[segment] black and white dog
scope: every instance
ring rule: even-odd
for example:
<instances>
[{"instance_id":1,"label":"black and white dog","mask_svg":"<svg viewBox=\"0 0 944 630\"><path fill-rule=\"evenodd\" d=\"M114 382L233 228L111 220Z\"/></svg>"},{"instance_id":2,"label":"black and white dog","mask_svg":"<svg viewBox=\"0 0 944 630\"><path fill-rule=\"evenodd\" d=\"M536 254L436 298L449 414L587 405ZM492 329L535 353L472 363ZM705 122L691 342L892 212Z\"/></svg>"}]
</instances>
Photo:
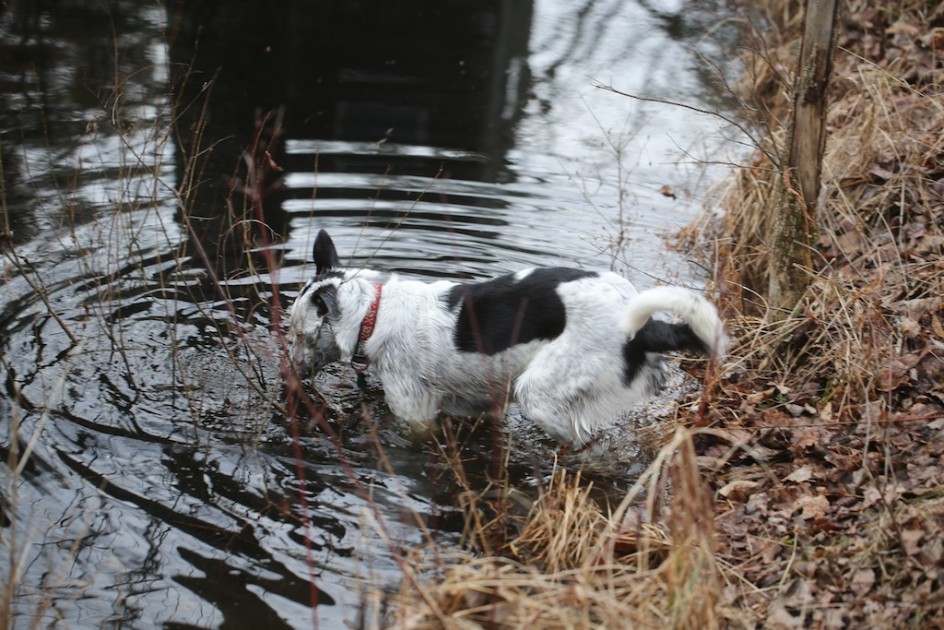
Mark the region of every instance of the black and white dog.
<instances>
[{"instance_id":1,"label":"black and white dog","mask_svg":"<svg viewBox=\"0 0 944 630\"><path fill-rule=\"evenodd\" d=\"M322 229L314 244L315 277L306 283L290 310L291 357L300 375L333 361L346 360L360 373L372 364L383 386L388 407L399 417L412 422L434 420L440 410L464 416L490 409L510 388L524 415L559 440L583 445L643 397L658 392L664 381L661 352L683 350L722 357L727 339L715 307L701 296L683 288L661 287L639 292L620 275L557 267L529 269L476 284L445 281L428 283L364 269L343 269L331 237ZM660 310L682 319L680 324L650 318Z\"/></svg>"}]
</instances>

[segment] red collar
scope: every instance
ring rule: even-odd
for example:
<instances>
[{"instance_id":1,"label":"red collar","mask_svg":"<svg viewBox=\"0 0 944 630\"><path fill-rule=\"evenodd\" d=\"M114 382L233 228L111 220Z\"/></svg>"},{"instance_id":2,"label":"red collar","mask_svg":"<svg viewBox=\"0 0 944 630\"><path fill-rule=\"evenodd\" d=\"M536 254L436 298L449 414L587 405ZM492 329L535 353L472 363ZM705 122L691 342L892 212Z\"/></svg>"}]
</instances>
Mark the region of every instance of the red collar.
<instances>
[{"instance_id":1,"label":"red collar","mask_svg":"<svg viewBox=\"0 0 944 630\"><path fill-rule=\"evenodd\" d=\"M358 340L352 357L351 364L354 370L360 373L366 370L370 363L370 359L366 354L364 346L374 332L379 308L382 290L382 285L377 284L375 297L370 306L367 313L362 321L360 326Z\"/></svg>"}]
</instances>

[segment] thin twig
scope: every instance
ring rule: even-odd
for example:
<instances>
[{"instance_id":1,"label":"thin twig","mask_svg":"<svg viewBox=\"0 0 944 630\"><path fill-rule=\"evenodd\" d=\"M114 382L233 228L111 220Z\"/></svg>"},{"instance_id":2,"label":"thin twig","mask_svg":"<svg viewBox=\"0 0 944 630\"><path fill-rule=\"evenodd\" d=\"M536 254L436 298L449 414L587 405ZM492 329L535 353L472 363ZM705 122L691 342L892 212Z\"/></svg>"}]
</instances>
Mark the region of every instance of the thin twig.
<instances>
[{"instance_id":1,"label":"thin twig","mask_svg":"<svg viewBox=\"0 0 944 630\"><path fill-rule=\"evenodd\" d=\"M679 102L653 97L646 97L622 91L595 79L591 78L591 84L597 88L639 101L672 106L692 111L704 115L712 116L718 118L734 127L750 140L752 145L770 158L775 165L779 160L778 156L770 153L764 149L760 140L756 138L745 126L732 118L718 112Z\"/></svg>"}]
</instances>

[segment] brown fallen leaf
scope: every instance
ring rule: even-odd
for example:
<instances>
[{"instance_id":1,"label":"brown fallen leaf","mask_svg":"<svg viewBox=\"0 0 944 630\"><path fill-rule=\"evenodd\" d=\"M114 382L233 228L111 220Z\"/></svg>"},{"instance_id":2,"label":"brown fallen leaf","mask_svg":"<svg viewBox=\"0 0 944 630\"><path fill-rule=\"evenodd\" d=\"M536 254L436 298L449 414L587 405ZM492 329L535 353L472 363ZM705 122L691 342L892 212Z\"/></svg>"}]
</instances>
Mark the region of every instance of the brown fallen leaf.
<instances>
[{"instance_id":1,"label":"brown fallen leaf","mask_svg":"<svg viewBox=\"0 0 944 630\"><path fill-rule=\"evenodd\" d=\"M802 510L801 517L806 520L823 517L828 512L830 505L829 501L825 496L819 495L806 495L798 498L794 504L794 511L798 508Z\"/></svg>"},{"instance_id":2,"label":"brown fallen leaf","mask_svg":"<svg viewBox=\"0 0 944 630\"><path fill-rule=\"evenodd\" d=\"M903 548L908 555L913 556L917 555L920 551L920 546L919 544L924 536L924 531L919 529L911 529L901 531L901 540Z\"/></svg>"},{"instance_id":3,"label":"brown fallen leaf","mask_svg":"<svg viewBox=\"0 0 944 630\"><path fill-rule=\"evenodd\" d=\"M869 486L864 490L863 497L863 507L870 507L882 500L882 493L874 486Z\"/></svg>"},{"instance_id":4,"label":"brown fallen leaf","mask_svg":"<svg viewBox=\"0 0 944 630\"><path fill-rule=\"evenodd\" d=\"M804 465L794 471L783 480L795 483L802 483L809 480L812 476L812 468L808 465Z\"/></svg>"},{"instance_id":5,"label":"brown fallen leaf","mask_svg":"<svg viewBox=\"0 0 944 630\"><path fill-rule=\"evenodd\" d=\"M877 372L878 376L878 389L882 391L893 391L911 379L911 369L921 361L922 354L916 353L898 357L894 357L887 359Z\"/></svg>"},{"instance_id":6,"label":"brown fallen leaf","mask_svg":"<svg viewBox=\"0 0 944 630\"><path fill-rule=\"evenodd\" d=\"M913 340L918 338L922 329L919 322L910 318L903 318L900 324L900 329L902 334L905 338Z\"/></svg>"},{"instance_id":7,"label":"brown fallen leaf","mask_svg":"<svg viewBox=\"0 0 944 630\"><path fill-rule=\"evenodd\" d=\"M733 500L742 501L746 500L750 495L752 490L760 486L758 482L747 480L733 480L718 490L718 494L724 498L728 498Z\"/></svg>"},{"instance_id":8,"label":"brown fallen leaf","mask_svg":"<svg viewBox=\"0 0 944 630\"><path fill-rule=\"evenodd\" d=\"M856 571L853 575L851 584L853 591L861 597L865 595L873 587L876 578L874 570L870 568L864 568Z\"/></svg>"},{"instance_id":9,"label":"brown fallen leaf","mask_svg":"<svg viewBox=\"0 0 944 630\"><path fill-rule=\"evenodd\" d=\"M934 334L939 338L944 339L944 326L936 315L931 315L931 329Z\"/></svg>"}]
</instances>

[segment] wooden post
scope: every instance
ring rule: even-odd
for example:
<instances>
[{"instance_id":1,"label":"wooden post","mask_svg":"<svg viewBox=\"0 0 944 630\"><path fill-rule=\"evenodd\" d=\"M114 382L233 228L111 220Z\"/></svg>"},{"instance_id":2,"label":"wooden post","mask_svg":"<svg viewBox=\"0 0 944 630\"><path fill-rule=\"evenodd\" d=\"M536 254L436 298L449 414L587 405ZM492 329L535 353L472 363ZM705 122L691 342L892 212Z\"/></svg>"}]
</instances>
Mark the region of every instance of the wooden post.
<instances>
[{"instance_id":1,"label":"wooden post","mask_svg":"<svg viewBox=\"0 0 944 630\"><path fill-rule=\"evenodd\" d=\"M784 319L795 309L809 284L816 236L816 201L819 194L821 167L826 137L827 93L832 64L833 37L838 0L807 0L803 35L795 83L793 116L788 136L787 153L784 160L783 189L776 207L769 238L771 260L770 267L769 301L774 319Z\"/></svg>"}]
</instances>

